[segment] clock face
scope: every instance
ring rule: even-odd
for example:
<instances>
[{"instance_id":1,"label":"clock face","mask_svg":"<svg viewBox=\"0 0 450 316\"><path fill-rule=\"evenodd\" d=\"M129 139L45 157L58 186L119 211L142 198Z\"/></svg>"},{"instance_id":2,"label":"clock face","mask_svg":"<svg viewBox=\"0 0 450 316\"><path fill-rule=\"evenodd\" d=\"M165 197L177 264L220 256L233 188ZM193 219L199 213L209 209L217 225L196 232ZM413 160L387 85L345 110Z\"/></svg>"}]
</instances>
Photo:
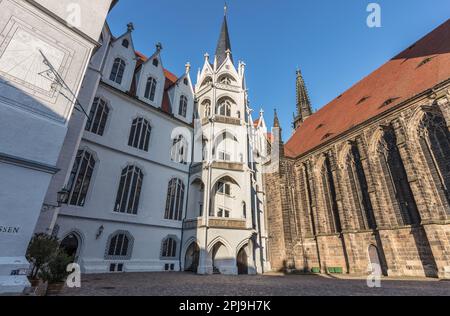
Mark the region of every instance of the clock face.
<instances>
[{"instance_id":1,"label":"clock face","mask_svg":"<svg viewBox=\"0 0 450 316\"><path fill-rule=\"evenodd\" d=\"M14 34L5 50L0 58L0 74L8 79L26 86L31 89L36 90L44 94L49 94L52 90L52 84L55 78L48 65L44 64L44 55L57 71L58 71L63 63L65 55L65 53L23 29L18 28Z\"/></svg>"}]
</instances>

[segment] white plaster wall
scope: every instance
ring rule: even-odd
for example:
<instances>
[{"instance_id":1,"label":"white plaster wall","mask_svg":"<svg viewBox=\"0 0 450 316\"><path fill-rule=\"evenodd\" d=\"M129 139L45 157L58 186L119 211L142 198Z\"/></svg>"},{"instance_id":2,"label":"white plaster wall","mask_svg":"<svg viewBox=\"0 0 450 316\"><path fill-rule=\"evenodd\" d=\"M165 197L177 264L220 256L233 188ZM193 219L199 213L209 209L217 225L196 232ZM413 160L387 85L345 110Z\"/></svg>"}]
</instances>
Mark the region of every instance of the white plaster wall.
<instances>
[{"instance_id":1,"label":"white plaster wall","mask_svg":"<svg viewBox=\"0 0 450 316\"><path fill-rule=\"evenodd\" d=\"M174 264L177 271L179 266L179 259L163 260L160 259L161 245L162 240L169 235L173 235L181 239L181 233L179 229L169 229L149 226L115 222L109 222L101 220L88 220L81 218L77 218L62 216L58 219L59 231L58 237L62 238L75 230L82 237L82 241L79 256L81 265L84 273L108 273L110 263L125 263L125 272L165 271L165 264ZM119 230L122 231L127 231L133 236L134 240L132 252L132 258L129 260L105 260L105 253L109 236ZM98 228L103 225L105 230L102 235L97 239ZM182 246L179 242L177 247Z\"/></svg>"},{"instance_id":2,"label":"white plaster wall","mask_svg":"<svg viewBox=\"0 0 450 316\"><path fill-rule=\"evenodd\" d=\"M75 21L72 15L80 13L80 25L75 25L77 29L84 33L92 39L96 41L99 38L101 30L107 14L111 6L112 0L79 0L75 1L71 0L60 0L56 1L52 0L34 0L34 1L60 18L65 21Z\"/></svg>"}]
</instances>

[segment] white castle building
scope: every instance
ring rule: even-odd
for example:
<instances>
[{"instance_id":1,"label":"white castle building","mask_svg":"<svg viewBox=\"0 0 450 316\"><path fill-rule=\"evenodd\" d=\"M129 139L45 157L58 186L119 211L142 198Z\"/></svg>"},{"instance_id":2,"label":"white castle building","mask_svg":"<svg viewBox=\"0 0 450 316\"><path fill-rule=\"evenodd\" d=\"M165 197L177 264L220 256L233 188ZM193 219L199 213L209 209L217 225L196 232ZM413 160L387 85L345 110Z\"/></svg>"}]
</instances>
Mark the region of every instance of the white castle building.
<instances>
[{"instance_id":1,"label":"white castle building","mask_svg":"<svg viewBox=\"0 0 450 316\"><path fill-rule=\"evenodd\" d=\"M57 161L70 124L70 120L73 110L78 107L76 100L80 91L90 87L82 88L82 81L85 76L88 64L94 52L100 45L98 41L106 17L110 9L116 4L117 0L61 0L57 1L45 0L2 0L0 4L0 212L0 293L21 293L29 284L26 273L29 267L25 254L39 217L43 201L50 182L58 171Z\"/></svg>"},{"instance_id":2,"label":"white castle building","mask_svg":"<svg viewBox=\"0 0 450 316\"><path fill-rule=\"evenodd\" d=\"M126 33L116 39L105 25L101 37L102 45L91 61L80 95L80 101L91 105L88 119L81 113L73 114L58 166L62 170L54 176L49 188L36 231L57 235L65 249L76 258L84 273L163 271L193 271L202 274L259 274L270 268L267 258L267 239L260 157L266 156L268 139L262 110L257 120L253 122L245 80L245 63L233 61L226 16L225 16L215 56L211 61L206 53L203 69L199 72L195 88L191 81L190 64L186 63L186 72L178 77L164 68L161 44L157 44L155 53L147 58L135 50L133 43L133 25L129 24ZM67 204L55 208L56 194L63 186L69 191Z\"/></svg>"}]
</instances>

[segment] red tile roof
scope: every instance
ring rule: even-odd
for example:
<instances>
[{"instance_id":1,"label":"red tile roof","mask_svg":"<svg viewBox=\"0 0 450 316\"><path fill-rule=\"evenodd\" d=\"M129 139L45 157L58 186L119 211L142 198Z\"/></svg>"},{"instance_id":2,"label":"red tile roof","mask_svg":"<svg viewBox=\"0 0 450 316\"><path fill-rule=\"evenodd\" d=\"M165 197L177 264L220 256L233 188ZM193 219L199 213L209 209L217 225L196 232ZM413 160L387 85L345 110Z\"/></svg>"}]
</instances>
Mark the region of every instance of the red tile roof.
<instances>
[{"instance_id":1,"label":"red tile roof","mask_svg":"<svg viewBox=\"0 0 450 316\"><path fill-rule=\"evenodd\" d=\"M329 140L370 119L415 96L430 89L436 85L450 78L450 19L422 39L398 55L338 97L305 121L285 145L285 155L294 158L302 155L318 147Z\"/></svg>"}]
</instances>

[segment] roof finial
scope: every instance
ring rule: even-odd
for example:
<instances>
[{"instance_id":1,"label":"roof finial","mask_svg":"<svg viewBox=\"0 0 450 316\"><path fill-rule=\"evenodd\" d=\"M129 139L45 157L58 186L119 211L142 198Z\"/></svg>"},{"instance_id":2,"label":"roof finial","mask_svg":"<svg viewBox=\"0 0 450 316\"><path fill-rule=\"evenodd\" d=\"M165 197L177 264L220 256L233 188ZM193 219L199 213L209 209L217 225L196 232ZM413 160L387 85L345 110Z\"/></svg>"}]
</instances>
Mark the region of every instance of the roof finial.
<instances>
[{"instance_id":1,"label":"roof finial","mask_svg":"<svg viewBox=\"0 0 450 316\"><path fill-rule=\"evenodd\" d=\"M131 22L127 24L127 31L130 32L134 31L135 27L134 29L134 24Z\"/></svg>"},{"instance_id":2,"label":"roof finial","mask_svg":"<svg viewBox=\"0 0 450 316\"><path fill-rule=\"evenodd\" d=\"M157 52L160 52L163 48L162 44L163 43L160 42L156 43L156 48Z\"/></svg>"},{"instance_id":3,"label":"roof finial","mask_svg":"<svg viewBox=\"0 0 450 316\"><path fill-rule=\"evenodd\" d=\"M227 16L228 6L226 1L225 0L224 9L224 16Z\"/></svg>"}]
</instances>

